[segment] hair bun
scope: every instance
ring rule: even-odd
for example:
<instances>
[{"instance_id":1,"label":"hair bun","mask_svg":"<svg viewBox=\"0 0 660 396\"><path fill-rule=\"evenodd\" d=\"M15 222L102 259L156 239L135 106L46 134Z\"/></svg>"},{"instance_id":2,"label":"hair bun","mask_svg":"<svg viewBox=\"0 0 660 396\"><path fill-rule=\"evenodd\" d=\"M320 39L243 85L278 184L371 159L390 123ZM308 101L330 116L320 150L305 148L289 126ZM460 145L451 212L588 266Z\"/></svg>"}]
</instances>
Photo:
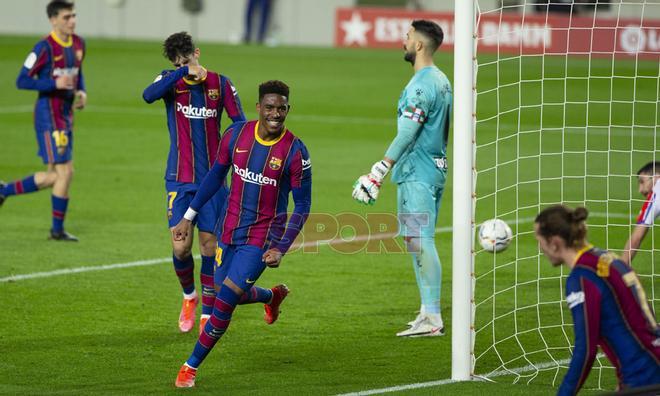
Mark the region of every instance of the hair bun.
<instances>
[{"instance_id":1,"label":"hair bun","mask_svg":"<svg viewBox=\"0 0 660 396\"><path fill-rule=\"evenodd\" d=\"M588 215L588 211L586 208L582 207L577 207L571 214L572 220L575 222L581 222L587 219Z\"/></svg>"}]
</instances>

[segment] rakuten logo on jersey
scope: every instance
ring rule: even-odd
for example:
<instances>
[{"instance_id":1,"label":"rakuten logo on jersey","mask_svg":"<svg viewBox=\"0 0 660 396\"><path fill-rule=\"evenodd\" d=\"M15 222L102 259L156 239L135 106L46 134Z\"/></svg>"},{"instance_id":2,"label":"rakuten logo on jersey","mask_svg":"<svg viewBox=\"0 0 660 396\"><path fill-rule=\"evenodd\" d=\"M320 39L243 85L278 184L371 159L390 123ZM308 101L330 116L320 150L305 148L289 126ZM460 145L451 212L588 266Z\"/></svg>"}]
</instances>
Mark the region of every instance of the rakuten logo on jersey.
<instances>
[{"instance_id":1,"label":"rakuten logo on jersey","mask_svg":"<svg viewBox=\"0 0 660 396\"><path fill-rule=\"evenodd\" d=\"M54 68L52 72L53 77L58 78L56 77L65 76L71 76L73 77L78 76L79 72L79 68L77 67L73 67L71 68Z\"/></svg>"},{"instance_id":2,"label":"rakuten logo on jersey","mask_svg":"<svg viewBox=\"0 0 660 396\"><path fill-rule=\"evenodd\" d=\"M240 168L234 163L234 172L245 182L246 182L263 186L265 185L269 185L277 187L277 180L265 176L261 173L256 173L246 168Z\"/></svg>"},{"instance_id":3,"label":"rakuten logo on jersey","mask_svg":"<svg viewBox=\"0 0 660 396\"><path fill-rule=\"evenodd\" d=\"M193 119L206 119L211 118L219 116L218 115L217 109L208 109L205 107L200 108L192 106L191 104L185 106L180 103L177 103L176 110L177 112L181 112L186 118Z\"/></svg>"}]
</instances>

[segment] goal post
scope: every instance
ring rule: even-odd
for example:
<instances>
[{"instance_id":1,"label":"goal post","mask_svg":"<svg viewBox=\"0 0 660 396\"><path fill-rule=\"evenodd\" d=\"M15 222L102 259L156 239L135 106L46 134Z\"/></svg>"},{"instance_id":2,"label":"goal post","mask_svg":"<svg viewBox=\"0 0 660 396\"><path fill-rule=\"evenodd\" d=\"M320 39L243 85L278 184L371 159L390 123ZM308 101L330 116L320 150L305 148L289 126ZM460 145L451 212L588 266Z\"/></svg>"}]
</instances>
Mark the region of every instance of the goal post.
<instances>
[{"instance_id":1,"label":"goal post","mask_svg":"<svg viewBox=\"0 0 660 396\"><path fill-rule=\"evenodd\" d=\"M472 246L474 238L473 205L473 192L474 168L473 161L475 121L473 108L476 98L474 90L475 65L474 58L476 43L474 39L475 23L475 9L473 0L455 0L454 46L453 129L453 182L452 295L452 380L470 380L473 362L472 355L472 319L473 311L472 296L473 278L472 274L473 264Z\"/></svg>"}]
</instances>

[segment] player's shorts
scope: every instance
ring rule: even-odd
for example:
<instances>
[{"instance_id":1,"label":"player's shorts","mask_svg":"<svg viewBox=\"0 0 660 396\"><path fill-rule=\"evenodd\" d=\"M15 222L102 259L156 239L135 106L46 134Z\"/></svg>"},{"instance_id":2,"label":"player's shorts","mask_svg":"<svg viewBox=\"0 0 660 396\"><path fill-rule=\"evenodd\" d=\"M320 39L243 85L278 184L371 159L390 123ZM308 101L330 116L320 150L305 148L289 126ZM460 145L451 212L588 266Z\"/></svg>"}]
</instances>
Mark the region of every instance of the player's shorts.
<instances>
[{"instance_id":1,"label":"player's shorts","mask_svg":"<svg viewBox=\"0 0 660 396\"><path fill-rule=\"evenodd\" d=\"M403 237L434 237L437 219L444 187L437 187L426 183L418 182L405 182L398 184L397 192L399 229L399 235Z\"/></svg>"},{"instance_id":2,"label":"player's shorts","mask_svg":"<svg viewBox=\"0 0 660 396\"><path fill-rule=\"evenodd\" d=\"M65 163L72 160L73 138L72 131L68 130L37 130L36 136L39 149L38 154L42 159L44 164L58 164Z\"/></svg>"},{"instance_id":3,"label":"player's shorts","mask_svg":"<svg viewBox=\"0 0 660 396\"><path fill-rule=\"evenodd\" d=\"M176 226L183 217L195 195L200 185L192 183L183 183L170 181L166 181L167 201L167 214L170 228ZM194 222L197 226L198 230L204 232L213 233L216 222L224 206L228 194L226 186L222 186L218 192L201 208L196 217Z\"/></svg>"},{"instance_id":4,"label":"player's shorts","mask_svg":"<svg viewBox=\"0 0 660 396\"><path fill-rule=\"evenodd\" d=\"M250 245L226 245L219 241L216 255L214 277L214 282L216 286L221 286L227 276L235 284L245 291L249 290L258 279L265 269L267 265L261 258L267 249L262 249L258 247Z\"/></svg>"}]
</instances>

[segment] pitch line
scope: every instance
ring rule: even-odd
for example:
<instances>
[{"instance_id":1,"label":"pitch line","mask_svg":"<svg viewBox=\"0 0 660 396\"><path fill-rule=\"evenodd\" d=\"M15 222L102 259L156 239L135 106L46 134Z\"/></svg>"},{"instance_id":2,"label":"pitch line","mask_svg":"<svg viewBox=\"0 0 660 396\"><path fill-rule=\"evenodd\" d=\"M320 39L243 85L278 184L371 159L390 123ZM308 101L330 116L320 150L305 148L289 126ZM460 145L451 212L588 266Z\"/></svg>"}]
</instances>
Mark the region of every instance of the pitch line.
<instances>
[{"instance_id":1,"label":"pitch line","mask_svg":"<svg viewBox=\"0 0 660 396\"><path fill-rule=\"evenodd\" d=\"M451 383L462 382L449 379L440 380L401 385L386 388L374 389L350 393L341 394L336 396L363 396L388 393L400 391L424 388L446 385ZM532 364L526 366L503 370L493 371L485 375L476 375L475 379L482 378L489 379L504 376L515 375L538 370L542 370L552 368L558 368L563 365L570 363L570 359L565 359L554 362L549 362L537 364L536 365Z\"/></svg>"},{"instance_id":2,"label":"pitch line","mask_svg":"<svg viewBox=\"0 0 660 396\"><path fill-rule=\"evenodd\" d=\"M171 261L171 257L163 258L143 260L123 263L110 264L104 265L67 268L50 271L13 275L0 278L0 284L25 280L58 276L79 273L109 270L136 267L149 266L164 263ZM305 242L301 244L294 244L293 247L297 249L307 247L329 245L341 245L370 240L380 240L389 239L397 236L396 232L371 235L361 235L347 240L339 239L312 241ZM507 222L513 224L522 224L531 222L535 219L532 217L527 217L516 219L503 219ZM436 234L447 233L451 232L454 227L446 226L436 228ZM590 214L594 217L607 217L607 213L594 212ZM629 216L623 214L611 213L610 217L624 218ZM195 259L199 260L201 256L197 255Z\"/></svg>"}]
</instances>

